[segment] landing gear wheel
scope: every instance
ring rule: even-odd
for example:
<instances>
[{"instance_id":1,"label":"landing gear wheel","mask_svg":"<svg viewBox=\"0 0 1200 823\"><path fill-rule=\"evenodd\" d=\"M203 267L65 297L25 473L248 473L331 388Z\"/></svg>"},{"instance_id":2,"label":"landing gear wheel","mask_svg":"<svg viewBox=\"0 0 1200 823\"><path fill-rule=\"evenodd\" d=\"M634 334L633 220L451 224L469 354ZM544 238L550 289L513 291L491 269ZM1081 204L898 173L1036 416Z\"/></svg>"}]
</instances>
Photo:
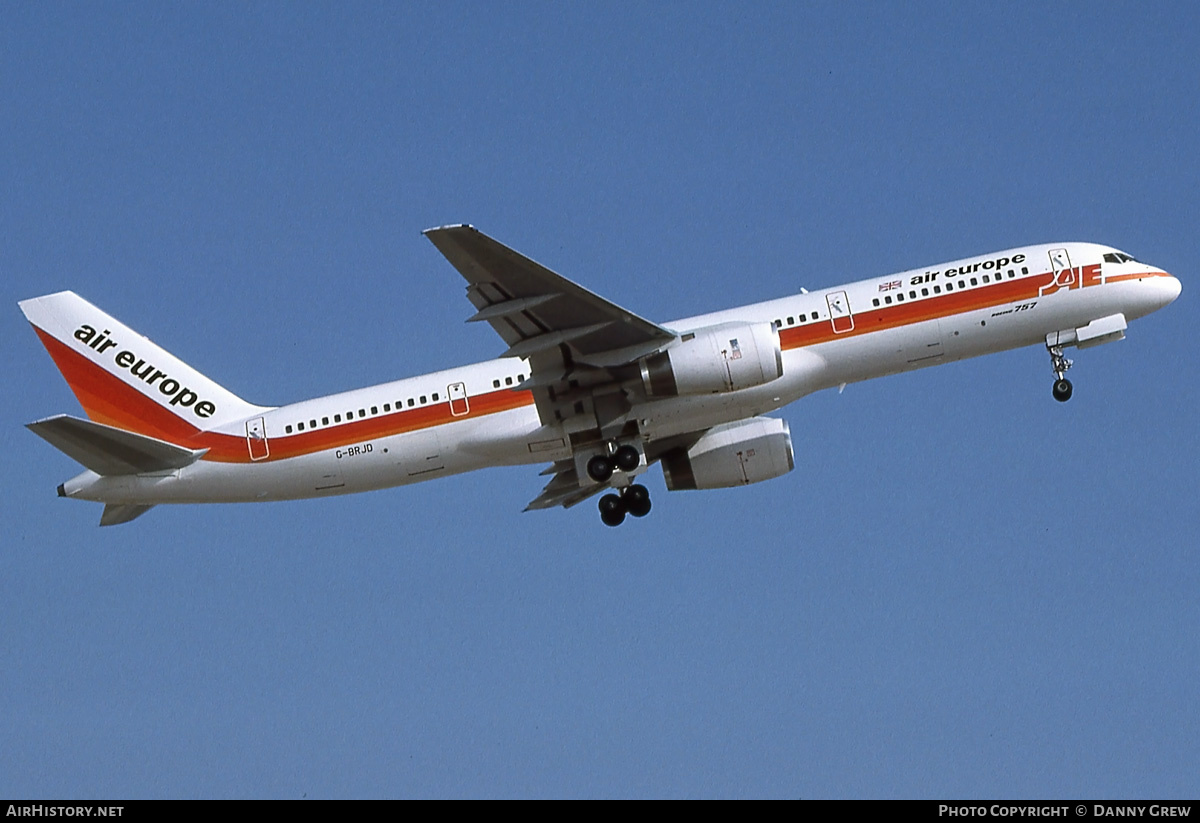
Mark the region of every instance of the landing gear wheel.
<instances>
[{"instance_id":1,"label":"landing gear wheel","mask_svg":"<svg viewBox=\"0 0 1200 823\"><path fill-rule=\"evenodd\" d=\"M626 489L622 497L623 503L629 514L635 517L643 517L651 511L651 502L648 490L643 485L633 484Z\"/></svg>"},{"instance_id":2,"label":"landing gear wheel","mask_svg":"<svg viewBox=\"0 0 1200 823\"><path fill-rule=\"evenodd\" d=\"M606 494L599 500L599 509L602 521L606 525L613 527L618 526L624 521L626 514L626 507L622 498L615 494Z\"/></svg>"},{"instance_id":3,"label":"landing gear wheel","mask_svg":"<svg viewBox=\"0 0 1200 823\"><path fill-rule=\"evenodd\" d=\"M1053 371L1056 377L1052 391L1054 398L1060 402L1065 402L1071 398L1073 388L1071 382L1064 376L1071 367L1073 362L1064 356L1062 346L1058 345L1050 345L1048 340L1047 348L1051 358Z\"/></svg>"},{"instance_id":4,"label":"landing gear wheel","mask_svg":"<svg viewBox=\"0 0 1200 823\"><path fill-rule=\"evenodd\" d=\"M1060 402L1065 402L1071 398L1073 390L1073 386L1069 380L1065 378L1060 378L1054 382L1052 392L1055 399Z\"/></svg>"},{"instance_id":5,"label":"landing gear wheel","mask_svg":"<svg viewBox=\"0 0 1200 823\"><path fill-rule=\"evenodd\" d=\"M617 467L623 472L630 472L637 468L641 461L641 457L639 451L634 447L630 445L623 445L616 450L614 458Z\"/></svg>"},{"instance_id":6,"label":"landing gear wheel","mask_svg":"<svg viewBox=\"0 0 1200 823\"><path fill-rule=\"evenodd\" d=\"M605 455L595 455L588 462L586 468L589 477L600 484L610 479L614 471L613 461Z\"/></svg>"}]
</instances>

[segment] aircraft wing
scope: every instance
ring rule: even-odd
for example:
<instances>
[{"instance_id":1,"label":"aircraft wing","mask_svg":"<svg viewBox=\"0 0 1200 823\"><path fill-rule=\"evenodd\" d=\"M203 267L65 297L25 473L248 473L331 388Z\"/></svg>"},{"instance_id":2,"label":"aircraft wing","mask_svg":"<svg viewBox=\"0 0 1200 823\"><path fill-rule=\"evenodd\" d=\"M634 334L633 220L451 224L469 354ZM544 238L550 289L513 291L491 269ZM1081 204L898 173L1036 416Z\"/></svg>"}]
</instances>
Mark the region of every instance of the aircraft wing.
<instances>
[{"instance_id":1,"label":"aircraft wing","mask_svg":"<svg viewBox=\"0 0 1200 823\"><path fill-rule=\"evenodd\" d=\"M619 366L660 350L675 337L673 333L585 289L465 224L430 229L423 232L468 282L468 298L478 311L468 321L487 321L510 347L502 356L529 357L566 346L572 360L596 367Z\"/></svg>"},{"instance_id":2,"label":"aircraft wing","mask_svg":"<svg viewBox=\"0 0 1200 823\"><path fill-rule=\"evenodd\" d=\"M487 321L509 347L502 356L528 358L531 375L517 387L531 391L542 423L563 425L576 449L619 437L637 437L637 424L629 416L633 405L621 382L630 378L629 364L662 350L676 338L675 333L599 296L522 255L466 224L429 229L424 234L468 282L467 297L477 310L468 322ZM572 459L551 465L543 474L554 475L541 493L526 509L573 506L610 486L581 477Z\"/></svg>"},{"instance_id":3,"label":"aircraft wing","mask_svg":"<svg viewBox=\"0 0 1200 823\"><path fill-rule=\"evenodd\" d=\"M552 464L541 475L553 475L540 494L526 506L525 511L544 509L559 506L569 508L607 488L608 484L590 482L581 486L578 474L573 460L563 460Z\"/></svg>"}]
</instances>

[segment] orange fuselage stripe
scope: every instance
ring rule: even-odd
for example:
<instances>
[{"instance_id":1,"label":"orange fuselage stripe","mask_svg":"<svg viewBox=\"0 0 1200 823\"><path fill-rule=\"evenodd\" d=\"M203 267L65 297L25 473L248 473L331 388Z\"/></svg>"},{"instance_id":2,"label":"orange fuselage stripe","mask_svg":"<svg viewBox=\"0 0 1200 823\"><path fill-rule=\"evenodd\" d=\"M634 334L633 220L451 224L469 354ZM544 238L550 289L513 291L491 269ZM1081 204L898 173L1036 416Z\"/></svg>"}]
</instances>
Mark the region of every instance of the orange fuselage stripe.
<instances>
[{"instance_id":1,"label":"orange fuselage stripe","mask_svg":"<svg viewBox=\"0 0 1200 823\"><path fill-rule=\"evenodd\" d=\"M208 449L205 460L235 463L251 463L247 437L203 430L141 393L72 348L35 326L36 332L90 419L193 449ZM832 322L826 321L779 329L782 349L789 350L942 318L1019 301L1038 299L1041 289L1053 283L1053 271L889 305L852 311L854 329L835 333ZM531 391L504 389L469 397L469 414L453 416L448 402L384 414L291 435L268 435L269 461L307 455L376 438L392 436L520 408L535 403ZM1167 275L1159 272L1106 277L1107 283Z\"/></svg>"},{"instance_id":2,"label":"orange fuselage stripe","mask_svg":"<svg viewBox=\"0 0 1200 823\"><path fill-rule=\"evenodd\" d=\"M251 463L247 438L241 436L202 430L144 395L80 353L35 327L37 333L90 419L109 425L171 442L189 449L209 449L204 459L218 462ZM529 405L534 402L531 391L503 389L469 398L469 414L456 416L451 414L449 402L388 413L295 435L272 436L268 431L269 460L284 459L433 427L454 421L472 419Z\"/></svg>"}]
</instances>

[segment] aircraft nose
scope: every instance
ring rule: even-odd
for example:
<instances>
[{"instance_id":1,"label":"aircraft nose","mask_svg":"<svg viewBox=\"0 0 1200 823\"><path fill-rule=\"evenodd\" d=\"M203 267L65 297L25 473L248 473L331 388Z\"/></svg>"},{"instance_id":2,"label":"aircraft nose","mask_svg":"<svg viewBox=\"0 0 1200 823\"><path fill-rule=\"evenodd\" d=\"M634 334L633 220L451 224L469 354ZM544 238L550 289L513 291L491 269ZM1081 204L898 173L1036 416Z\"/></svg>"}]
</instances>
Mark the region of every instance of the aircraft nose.
<instances>
[{"instance_id":1,"label":"aircraft nose","mask_svg":"<svg viewBox=\"0 0 1200 823\"><path fill-rule=\"evenodd\" d=\"M1164 300L1163 305L1167 305L1174 301L1181 293L1182 285L1180 280L1173 276L1169 276L1163 279L1165 281L1162 285Z\"/></svg>"},{"instance_id":2,"label":"aircraft nose","mask_svg":"<svg viewBox=\"0 0 1200 823\"><path fill-rule=\"evenodd\" d=\"M1167 275L1150 278L1153 293L1149 296L1153 306L1151 311L1155 311L1169 305L1181 294L1182 284L1175 276Z\"/></svg>"}]
</instances>

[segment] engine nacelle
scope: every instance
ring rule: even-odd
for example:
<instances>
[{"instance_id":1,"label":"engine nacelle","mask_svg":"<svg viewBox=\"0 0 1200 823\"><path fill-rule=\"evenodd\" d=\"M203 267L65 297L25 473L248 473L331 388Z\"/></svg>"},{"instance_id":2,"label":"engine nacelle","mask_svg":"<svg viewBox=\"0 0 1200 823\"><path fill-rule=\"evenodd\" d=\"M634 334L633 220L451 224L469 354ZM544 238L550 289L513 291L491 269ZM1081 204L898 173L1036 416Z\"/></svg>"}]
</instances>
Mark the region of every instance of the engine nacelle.
<instances>
[{"instance_id":1,"label":"engine nacelle","mask_svg":"<svg viewBox=\"0 0 1200 823\"><path fill-rule=\"evenodd\" d=\"M683 334L678 343L667 350L643 359L640 363L642 381L648 395L654 397L670 397L729 392L764 384L779 378L783 373L782 353L778 331L772 322L758 323L725 323Z\"/></svg>"},{"instance_id":2,"label":"engine nacelle","mask_svg":"<svg viewBox=\"0 0 1200 823\"><path fill-rule=\"evenodd\" d=\"M706 432L689 450L670 453L661 458L664 476L668 490L713 489L746 485L781 476L794 469L794 459L789 427L785 421L772 418L757 417L715 427Z\"/></svg>"}]
</instances>

